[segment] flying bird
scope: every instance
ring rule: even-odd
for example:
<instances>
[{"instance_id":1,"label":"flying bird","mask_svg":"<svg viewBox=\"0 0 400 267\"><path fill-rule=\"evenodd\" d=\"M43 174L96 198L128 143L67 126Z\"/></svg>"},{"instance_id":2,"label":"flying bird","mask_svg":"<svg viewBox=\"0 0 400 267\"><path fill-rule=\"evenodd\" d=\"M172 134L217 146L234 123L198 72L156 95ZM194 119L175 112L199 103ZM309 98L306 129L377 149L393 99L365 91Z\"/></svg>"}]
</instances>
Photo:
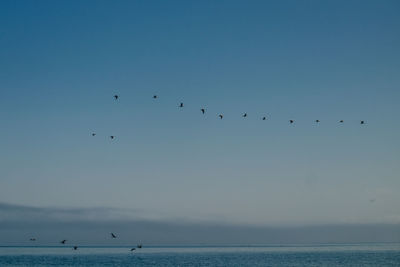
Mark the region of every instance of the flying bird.
<instances>
[{"instance_id":1,"label":"flying bird","mask_svg":"<svg viewBox=\"0 0 400 267\"><path fill-rule=\"evenodd\" d=\"M112 139L114 139L116 137L112 135L112 136L109 137Z\"/></svg>"},{"instance_id":2,"label":"flying bird","mask_svg":"<svg viewBox=\"0 0 400 267\"><path fill-rule=\"evenodd\" d=\"M266 119L265 115L262 119L262 120L266 120Z\"/></svg>"},{"instance_id":3,"label":"flying bird","mask_svg":"<svg viewBox=\"0 0 400 267\"><path fill-rule=\"evenodd\" d=\"M361 119L360 124L364 124L366 123L362 120Z\"/></svg>"},{"instance_id":4,"label":"flying bird","mask_svg":"<svg viewBox=\"0 0 400 267\"><path fill-rule=\"evenodd\" d=\"M181 108L185 107L183 106L185 105L181 102L179 106Z\"/></svg>"},{"instance_id":5,"label":"flying bird","mask_svg":"<svg viewBox=\"0 0 400 267\"><path fill-rule=\"evenodd\" d=\"M343 120L338 121L341 123L342 123L345 121Z\"/></svg>"},{"instance_id":6,"label":"flying bird","mask_svg":"<svg viewBox=\"0 0 400 267\"><path fill-rule=\"evenodd\" d=\"M220 119L223 119L223 115L221 113L219 116Z\"/></svg>"},{"instance_id":7,"label":"flying bird","mask_svg":"<svg viewBox=\"0 0 400 267\"><path fill-rule=\"evenodd\" d=\"M96 133L92 133L92 136L96 136Z\"/></svg>"},{"instance_id":8,"label":"flying bird","mask_svg":"<svg viewBox=\"0 0 400 267\"><path fill-rule=\"evenodd\" d=\"M317 123L319 123L321 121L317 119L317 120L314 121Z\"/></svg>"},{"instance_id":9,"label":"flying bird","mask_svg":"<svg viewBox=\"0 0 400 267\"><path fill-rule=\"evenodd\" d=\"M132 251L136 250L136 248L131 248L130 251Z\"/></svg>"},{"instance_id":10,"label":"flying bird","mask_svg":"<svg viewBox=\"0 0 400 267\"><path fill-rule=\"evenodd\" d=\"M118 95L114 95L115 100L118 100L119 96Z\"/></svg>"},{"instance_id":11,"label":"flying bird","mask_svg":"<svg viewBox=\"0 0 400 267\"><path fill-rule=\"evenodd\" d=\"M63 240L59 242L62 244L65 244L67 240Z\"/></svg>"},{"instance_id":12,"label":"flying bird","mask_svg":"<svg viewBox=\"0 0 400 267\"><path fill-rule=\"evenodd\" d=\"M117 238L117 236L113 233L111 233L111 237L113 238Z\"/></svg>"},{"instance_id":13,"label":"flying bird","mask_svg":"<svg viewBox=\"0 0 400 267\"><path fill-rule=\"evenodd\" d=\"M79 247L75 246L74 245L73 250L77 250L78 248Z\"/></svg>"},{"instance_id":14,"label":"flying bird","mask_svg":"<svg viewBox=\"0 0 400 267\"><path fill-rule=\"evenodd\" d=\"M289 120L290 124L293 124L294 122L294 120Z\"/></svg>"},{"instance_id":15,"label":"flying bird","mask_svg":"<svg viewBox=\"0 0 400 267\"><path fill-rule=\"evenodd\" d=\"M156 99L158 96L157 95L153 95L153 99Z\"/></svg>"},{"instance_id":16,"label":"flying bird","mask_svg":"<svg viewBox=\"0 0 400 267\"><path fill-rule=\"evenodd\" d=\"M202 108L201 109L202 114L205 114L205 110L206 109Z\"/></svg>"},{"instance_id":17,"label":"flying bird","mask_svg":"<svg viewBox=\"0 0 400 267\"><path fill-rule=\"evenodd\" d=\"M242 116L245 118L246 116L247 118L247 113L244 113Z\"/></svg>"}]
</instances>

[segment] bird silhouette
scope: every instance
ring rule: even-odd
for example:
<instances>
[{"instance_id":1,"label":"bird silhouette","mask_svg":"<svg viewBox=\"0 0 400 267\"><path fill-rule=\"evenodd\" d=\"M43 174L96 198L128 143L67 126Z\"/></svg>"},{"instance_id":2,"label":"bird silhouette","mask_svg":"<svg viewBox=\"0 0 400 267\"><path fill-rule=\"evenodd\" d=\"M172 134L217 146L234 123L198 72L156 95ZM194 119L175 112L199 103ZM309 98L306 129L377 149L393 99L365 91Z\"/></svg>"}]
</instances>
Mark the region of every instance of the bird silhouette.
<instances>
[{"instance_id":1,"label":"bird silhouette","mask_svg":"<svg viewBox=\"0 0 400 267\"><path fill-rule=\"evenodd\" d=\"M223 115L221 113L219 116L220 119L223 119Z\"/></svg>"},{"instance_id":2,"label":"bird silhouette","mask_svg":"<svg viewBox=\"0 0 400 267\"><path fill-rule=\"evenodd\" d=\"M79 247L75 246L74 245L73 250L77 250L78 248Z\"/></svg>"},{"instance_id":3,"label":"bird silhouette","mask_svg":"<svg viewBox=\"0 0 400 267\"><path fill-rule=\"evenodd\" d=\"M247 118L247 113L244 113L242 116L245 118L246 116Z\"/></svg>"},{"instance_id":4,"label":"bird silhouette","mask_svg":"<svg viewBox=\"0 0 400 267\"><path fill-rule=\"evenodd\" d=\"M364 124L366 123L362 120L361 119L360 124Z\"/></svg>"},{"instance_id":5,"label":"bird silhouette","mask_svg":"<svg viewBox=\"0 0 400 267\"><path fill-rule=\"evenodd\" d=\"M36 238L30 238L30 241L36 241Z\"/></svg>"},{"instance_id":6,"label":"bird silhouette","mask_svg":"<svg viewBox=\"0 0 400 267\"><path fill-rule=\"evenodd\" d=\"M321 121L317 119L317 120L314 121L317 123L319 123Z\"/></svg>"},{"instance_id":7,"label":"bird silhouette","mask_svg":"<svg viewBox=\"0 0 400 267\"><path fill-rule=\"evenodd\" d=\"M59 242L62 244L65 244L67 240L63 240Z\"/></svg>"},{"instance_id":8,"label":"bird silhouette","mask_svg":"<svg viewBox=\"0 0 400 267\"><path fill-rule=\"evenodd\" d=\"M153 99L155 99L159 97L157 95L153 95Z\"/></svg>"},{"instance_id":9,"label":"bird silhouette","mask_svg":"<svg viewBox=\"0 0 400 267\"><path fill-rule=\"evenodd\" d=\"M262 120L266 120L266 119L265 115L262 119Z\"/></svg>"},{"instance_id":10,"label":"bird silhouette","mask_svg":"<svg viewBox=\"0 0 400 267\"><path fill-rule=\"evenodd\" d=\"M112 139L114 139L116 137L112 135L112 136L109 137Z\"/></svg>"},{"instance_id":11,"label":"bird silhouette","mask_svg":"<svg viewBox=\"0 0 400 267\"><path fill-rule=\"evenodd\" d=\"M117 238L117 237L114 233L110 233L112 238Z\"/></svg>"},{"instance_id":12,"label":"bird silhouette","mask_svg":"<svg viewBox=\"0 0 400 267\"><path fill-rule=\"evenodd\" d=\"M181 102L179 106L181 108L185 107L183 106L185 105Z\"/></svg>"},{"instance_id":13,"label":"bird silhouette","mask_svg":"<svg viewBox=\"0 0 400 267\"><path fill-rule=\"evenodd\" d=\"M343 120L338 121L341 123L342 123L345 121Z\"/></svg>"},{"instance_id":14,"label":"bird silhouette","mask_svg":"<svg viewBox=\"0 0 400 267\"><path fill-rule=\"evenodd\" d=\"M201 109L202 114L205 114L205 110L206 109L202 108Z\"/></svg>"},{"instance_id":15,"label":"bird silhouette","mask_svg":"<svg viewBox=\"0 0 400 267\"><path fill-rule=\"evenodd\" d=\"M289 120L290 124L293 124L294 122L294 120Z\"/></svg>"},{"instance_id":16,"label":"bird silhouette","mask_svg":"<svg viewBox=\"0 0 400 267\"><path fill-rule=\"evenodd\" d=\"M131 248L130 251L132 251L136 250L136 248Z\"/></svg>"},{"instance_id":17,"label":"bird silhouette","mask_svg":"<svg viewBox=\"0 0 400 267\"><path fill-rule=\"evenodd\" d=\"M119 96L118 95L114 95L115 100L118 100Z\"/></svg>"},{"instance_id":18,"label":"bird silhouette","mask_svg":"<svg viewBox=\"0 0 400 267\"><path fill-rule=\"evenodd\" d=\"M96 133L92 133L92 136L96 136Z\"/></svg>"},{"instance_id":19,"label":"bird silhouette","mask_svg":"<svg viewBox=\"0 0 400 267\"><path fill-rule=\"evenodd\" d=\"M142 248L142 244L139 244L138 243L137 248Z\"/></svg>"}]
</instances>

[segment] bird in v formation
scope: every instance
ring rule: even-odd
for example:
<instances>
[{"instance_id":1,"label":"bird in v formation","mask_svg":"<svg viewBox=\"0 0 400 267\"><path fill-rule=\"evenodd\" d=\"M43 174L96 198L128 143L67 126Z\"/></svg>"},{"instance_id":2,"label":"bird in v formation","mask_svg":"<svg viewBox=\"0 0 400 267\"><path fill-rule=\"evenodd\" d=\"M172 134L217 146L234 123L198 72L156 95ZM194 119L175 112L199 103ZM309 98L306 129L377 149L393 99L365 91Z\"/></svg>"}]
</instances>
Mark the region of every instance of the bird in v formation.
<instances>
[{"instance_id":1,"label":"bird in v formation","mask_svg":"<svg viewBox=\"0 0 400 267\"><path fill-rule=\"evenodd\" d=\"M138 244L136 247L136 248L131 248L130 251L135 251L136 249L137 248L142 248L142 244ZM116 239L117 237L114 233L110 233L112 239ZM182 101L179 105L180 109L184 107L184 105ZM64 244L68 241L65 239L59 242L62 244ZM201 114L205 114L205 108L201 108L200 111L203 113ZM119 95L114 95L114 99L117 100L119 99ZM221 119L223 119L223 114L220 114L217 116ZM241 116L245 118L248 116L247 113L245 113ZM28 240L32 241L36 241L36 238L31 238ZM73 246L73 250L77 250L78 248L78 246ZM292 124L294 123L294 120L290 119L292 120L289 120L289 123ZM360 124L365 124L365 121L361 119ZM156 99L159 97L157 95L153 95L153 98ZM112 139L116 138L115 137L113 134L109 137ZM265 116L261 118L263 119L261 120L265 120L268 118ZM91 135L94 137L95 135L96 137L96 133L93 132ZM344 120L339 120L339 123L344 123ZM320 120L316 119L318 120L315 120L316 123L320 123ZM370 202L374 202L376 200L374 199L372 200L370 200Z\"/></svg>"},{"instance_id":2,"label":"bird in v formation","mask_svg":"<svg viewBox=\"0 0 400 267\"><path fill-rule=\"evenodd\" d=\"M184 107L184 103L182 102L181 101L178 105L179 108L183 108ZM120 96L116 94L113 96L115 100L117 100L121 97ZM200 110L202 114L205 114L206 110L205 108L201 108ZM219 118L222 120L224 117L224 115L222 114L218 114L218 118ZM151 97L154 99L158 99L158 95L156 94L155 94ZM242 116L244 118L248 117L248 115L247 113L243 113ZM111 135L109 136L111 140L115 139L115 135ZM294 124L294 120L290 119L292 120L289 120L289 124ZM316 118L315 123L319 124L321 120L317 119ZM361 125L364 125L366 121L362 120L360 122ZM268 117L264 116L261 119L264 121L268 119L266 118ZM93 136L91 137L95 137L97 134L93 132L91 135ZM344 123L344 120L339 120L339 123Z\"/></svg>"}]
</instances>

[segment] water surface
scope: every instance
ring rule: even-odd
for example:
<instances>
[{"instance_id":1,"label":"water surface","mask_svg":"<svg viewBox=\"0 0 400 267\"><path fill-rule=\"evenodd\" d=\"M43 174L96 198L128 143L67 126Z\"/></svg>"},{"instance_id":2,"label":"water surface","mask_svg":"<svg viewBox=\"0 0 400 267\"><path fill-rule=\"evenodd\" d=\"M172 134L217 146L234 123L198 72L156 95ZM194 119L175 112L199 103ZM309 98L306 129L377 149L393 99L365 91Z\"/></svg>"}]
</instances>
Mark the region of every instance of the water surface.
<instances>
[{"instance_id":1,"label":"water surface","mask_svg":"<svg viewBox=\"0 0 400 267\"><path fill-rule=\"evenodd\" d=\"M76 252L70 246L60 247L0 247L0 266L400 266L400 244L342 244L338 245L321 245L249 246L231 246L227 247L219 246L170 246L166 247L158 246L145 247L132 252L129 247L80 247Z\"/></svg>"}]
</instances>

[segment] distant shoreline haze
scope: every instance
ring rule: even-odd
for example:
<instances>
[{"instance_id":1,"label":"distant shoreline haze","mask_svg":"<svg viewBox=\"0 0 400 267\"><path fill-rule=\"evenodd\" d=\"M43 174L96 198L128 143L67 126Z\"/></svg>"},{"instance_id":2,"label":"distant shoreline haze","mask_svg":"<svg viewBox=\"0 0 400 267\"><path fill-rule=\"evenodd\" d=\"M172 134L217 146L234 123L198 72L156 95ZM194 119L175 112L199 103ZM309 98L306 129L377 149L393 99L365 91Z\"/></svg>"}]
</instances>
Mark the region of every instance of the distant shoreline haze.
<instances>
[{"instance_id":1,"label":"distant shoreline haze","mask_svg":"<svg viewBox=\"0 0 400 267\"><path fill-rule=\"evenodd\" d=\"M108 209L70 209L40 208L7 204L0 204L0 245L4 246L11 245L41 245L60 246L60 240L67 239L66 245L78 244L83 245L129 245L140 243L147 245L191 245L198 244L213 245L302 244L360 243L379 242L400 242L400 224L341 224L273 226L258 226L246 224L238 224L218 222L207 222L199 223L188 221L181 221L177 219L166 219L122 218L117 215L110 215ZM117 238L111 240L110 232L116 233ZM29 241L33 237L37 241Z\"/></svg>"}]
</instances>

